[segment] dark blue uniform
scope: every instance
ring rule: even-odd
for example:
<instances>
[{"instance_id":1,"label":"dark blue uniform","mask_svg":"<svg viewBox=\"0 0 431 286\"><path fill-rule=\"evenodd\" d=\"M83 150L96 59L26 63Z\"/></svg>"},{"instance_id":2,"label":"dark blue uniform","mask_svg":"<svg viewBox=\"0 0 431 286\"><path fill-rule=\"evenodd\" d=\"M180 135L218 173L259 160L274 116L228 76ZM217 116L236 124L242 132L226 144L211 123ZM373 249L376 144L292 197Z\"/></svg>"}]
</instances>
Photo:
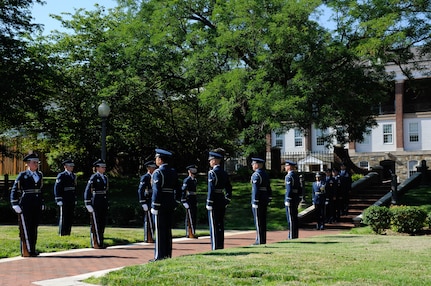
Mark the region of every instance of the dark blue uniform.
<instances>
[{"instance_id":1,"label":"dark blue uniform","mask_svg":"<svg viewBox=\"0 0 431 286\"><path fill-rule=\"evenodd\" d=\"M217 164L208 174L208 185L207 204L211 242L211 250L224 249L224 219L226 207L230 202L232 195L232 187L227 173Z\"/></svg>"},{"instance_id":2,"label":"dark blue uniform","mask_svg":"<svg viewBox=\"0 0 431 286\"><path fill-rule=\"evenodd\" d=\"M349 201L351 189L352 181L352 179L350 174L347 170L343 169L339 172L341 182L340 191L342 194L342 198L341 215L347 215L348 211Z\"/></svg>"},{"instance_id":3,"label":"dark blue uniform","mask_svg":"<svg viewBox=\"0 0 431 286\"><path fill-rule=\"evenodd\" d=\"M299 177L293 170L289 171L285 177L285 185L286 187L285 198L286 214L289 226L289 232L288 239L294 239L298 238L299 232L298 209L299 204L300 200L300 194L302 193L300 183Z\"/></svg>"},{"instance_id":4,"label":"dark blue uniform","mask_svg":"<svg viewBox=\"0 0 431 286\"><path fill-rule=\"evenodd\" d=\"M153 237L151 231L154 232L154 224L152 216L149 212L150 207L151 209L152 189L151 180L152 176L149 172L140 177L140 183L138 188L138 192L139 204L147 206L148 211L144 211L144 242L153 242Z\"/></svg>"},{"instance_id":5,"label":"dark blue uniform","mask_svg":"<svg viewBox=\"0 0 431 286\"><path fill-rule=\"evenodd\" d=\"M316 228L319 229L324 229L325 217L325 208L326 200L325 187L324 182L323 182L319 179L312 184L312 201L315 208L316 217L317 219L317 223ZM319 177L320 178L320 174Z\"/></svg>"},{"instance_id":6,"label":"dark blue uniform","mask_svg":"<svg viewBox=\"0 0 431 286\"><path fill-rule=\"evenodd\" d=\"M66 235L70 235L74 217L74 211L77 199L76 196L76 176L73 172L69 172L66 170L57 175L56 181L54 185L54 192L55 200L57 204L62 203L60 207L59 228L59 233L61 236Z\"/></svg>"},{"instance_id":7,"label":"dark blue uniform","mask_svg":"<svg viewBox=\"0 0 431 286\"><path fill-rule=\"evenodd\" d=\"M159 260L172 257L172 237L173 217L174 211L178 204L181 198L181 195L179 191L178 176L176 170L170 167L168 164L164 163L155 170L152 176L153 182L152 187L153 191L152 198L152 211L155 210L157 212L154 216L154 222L156 231L155 254L154 260Z\"/></svg>"},{"instance_id":8,"label":"dark blue uniform","mask_svg":"<svg viewBox=\"0 0 431 286\"><path fill-rule=\"evenodd\" d=\"M267 207L269 202L272 195L272 190L270 184L270 180L268 175L263 169L258 169L251 175L252 193L251 203L252 205L252 210L257 233L256 238L255 244L266 244L267 220Z\"/></svg>"},{"instance_id":9,"label":"dark blue uniform","mask_svg":"<svg viewBox=\"0 0 431 286\"><path fill-rule=\"evenodd\" d=\"M191 219L192 226L190 226L192 233L189 233L189 223L186 215L185 223L186 235L187 237L191 238L195 237L196 233L197 211L197 179L191 176L189 176L183 180L183 183L181 188L182 192L182 196L181 203L188 203L189 209L185 211L189 212Z\"/></svg>"},{"instance_id":10,"label":"dark blue uniform","mask_svg":"<svg viewBox=\"0 0 431 286\"><path fill-rule=\"evenodd\" d=\"M93 218L91 221L92 229L94 228L98 233L91 233L91 238L92 247L99 248L104 248L104 234L106 223L107 214L108 208L108 199L107 195L108 189L108 177L105 175L97 172L92 175L88 181L85 189L84 196L84 202L87 207L89 205L93 207L94 211L92 214ZM98 237L99 245L94 245L94 236Z\"/></svg>"},{"instance_id":11,"label":"dark blue uniform","mask_svg":"<svg viewBox=\"0 0 431 286\"><path fill-rule=\"evenodd\" d=\"M42 190L43 184L43 174L39 171L35 171L36 180L34 177L33 172L27 170L20 173L19 174L14 183L11 190L10 200L12 206L19 206L21 209L25 225L24 230L28 239L28 244L30 256L37 256L36 245L38 233L38 226L40 222L41 213L43 206ZM21 253L23 256L23 241L21 241Z\"/></svg>"}]
</instances>

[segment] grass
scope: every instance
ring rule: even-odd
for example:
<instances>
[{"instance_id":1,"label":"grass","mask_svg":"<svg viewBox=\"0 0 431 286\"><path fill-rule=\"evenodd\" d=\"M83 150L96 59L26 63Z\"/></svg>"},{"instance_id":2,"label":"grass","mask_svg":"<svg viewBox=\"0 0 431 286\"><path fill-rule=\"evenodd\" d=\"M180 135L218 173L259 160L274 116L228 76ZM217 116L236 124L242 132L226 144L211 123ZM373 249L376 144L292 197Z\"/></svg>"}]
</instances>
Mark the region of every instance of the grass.
<instances>
[{"instance_id":1,"label":"grass","mask_svg":"<svg viewBox=\"0 0 431 286\"><path fill-rule=\"evenodd\" d=\"M127 267L121 270L111 272L101 278L90 278L84 282L102 285L283 285L428 285L431 278L431 262L429 258L431 247L431 240L425 236L410 237L400 236L386 236L341 234L343 235L321 236L298 240L291 240L269 245L226 249L189 256L184 256L147 264Z\"/></svg>"}]
</instances>

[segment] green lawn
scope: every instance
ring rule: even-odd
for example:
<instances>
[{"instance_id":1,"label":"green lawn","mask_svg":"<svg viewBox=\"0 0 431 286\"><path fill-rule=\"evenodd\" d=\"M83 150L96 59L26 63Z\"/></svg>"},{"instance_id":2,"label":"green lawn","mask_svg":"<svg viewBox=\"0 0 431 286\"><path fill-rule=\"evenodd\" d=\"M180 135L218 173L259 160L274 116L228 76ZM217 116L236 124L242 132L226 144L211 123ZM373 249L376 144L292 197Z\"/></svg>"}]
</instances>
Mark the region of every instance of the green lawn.
<instances>
[{"instance_id":1,"label":"green lawn","mask_svg":"<svg viewBox=\"0 0 431 286\"><path fill-rule=\"evenodd\" d=\"M348 234L329 236L323 236L297 240L291 240L268 245L219 250L195 255L179 257L142 265L127 267L121 270L112 272L100 278L91 278L84 282L102 285L252 285L429 285L431 278L431 261L429 257L431 250L431 238L424 236L391 236Z\"/></svg>"}]
</instances>

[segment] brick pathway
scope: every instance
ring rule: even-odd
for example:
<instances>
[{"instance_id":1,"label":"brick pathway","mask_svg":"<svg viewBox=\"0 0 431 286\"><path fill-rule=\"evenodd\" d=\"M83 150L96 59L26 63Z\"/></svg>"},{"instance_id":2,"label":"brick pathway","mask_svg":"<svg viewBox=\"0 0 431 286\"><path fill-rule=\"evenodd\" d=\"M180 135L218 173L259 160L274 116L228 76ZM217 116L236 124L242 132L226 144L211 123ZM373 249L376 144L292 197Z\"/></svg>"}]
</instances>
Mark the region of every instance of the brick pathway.
<instances>
[{"instance_id":1,"label":"brick pathway","mask_svg":"<svg viewBox=\"0 0 431 286\"><path fill-rule=\"evenodd\" d=\"M38 257L32 258L14 258L0 259L0 285L46 285L64 286L69 285L85 285L78 281L95 274L94 272L102 271L104 273L108 270L119 268L126 266L147 263L154 255L154 244L140 243L134 245L110 247L102 250L90 249L84 249L53 253L46 254L42 254ZM210 251L210 242L209 237L201 237L198 239L174 239L173 248L173 257L184 255ZM248 246L254 242L255 236L255 231L248 231L244 232L226 231L225 236L225 248ZM299 235L299 239L317 235L337 234L341 231L338 229L330 229L321 231L309 229L300 229ZM267 243L272 243L286 240L287 236L287 231L272 231L267 233Z\"/></svg>"}]
</instances>

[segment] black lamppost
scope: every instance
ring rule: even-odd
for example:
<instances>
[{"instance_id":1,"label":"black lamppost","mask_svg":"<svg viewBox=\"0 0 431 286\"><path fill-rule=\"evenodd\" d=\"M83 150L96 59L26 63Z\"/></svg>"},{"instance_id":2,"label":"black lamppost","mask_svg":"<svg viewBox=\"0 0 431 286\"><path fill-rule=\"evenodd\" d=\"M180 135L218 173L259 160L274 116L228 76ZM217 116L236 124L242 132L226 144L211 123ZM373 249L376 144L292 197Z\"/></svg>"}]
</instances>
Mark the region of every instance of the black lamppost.
<instances>
[{"instance_id":1,"label":"black lamppost","mask_svg":"<svg viewBox=\"0 0 431 286\"><path fill-rule=\"evenodd\" d=\"M102 120L102 125L101 144L101 158L102 160L106 160L106 122L108 117L110 113L110 108L108 104L103 100L101 104L98 107L98 113Z\"/></svg>"}]
</instances>

